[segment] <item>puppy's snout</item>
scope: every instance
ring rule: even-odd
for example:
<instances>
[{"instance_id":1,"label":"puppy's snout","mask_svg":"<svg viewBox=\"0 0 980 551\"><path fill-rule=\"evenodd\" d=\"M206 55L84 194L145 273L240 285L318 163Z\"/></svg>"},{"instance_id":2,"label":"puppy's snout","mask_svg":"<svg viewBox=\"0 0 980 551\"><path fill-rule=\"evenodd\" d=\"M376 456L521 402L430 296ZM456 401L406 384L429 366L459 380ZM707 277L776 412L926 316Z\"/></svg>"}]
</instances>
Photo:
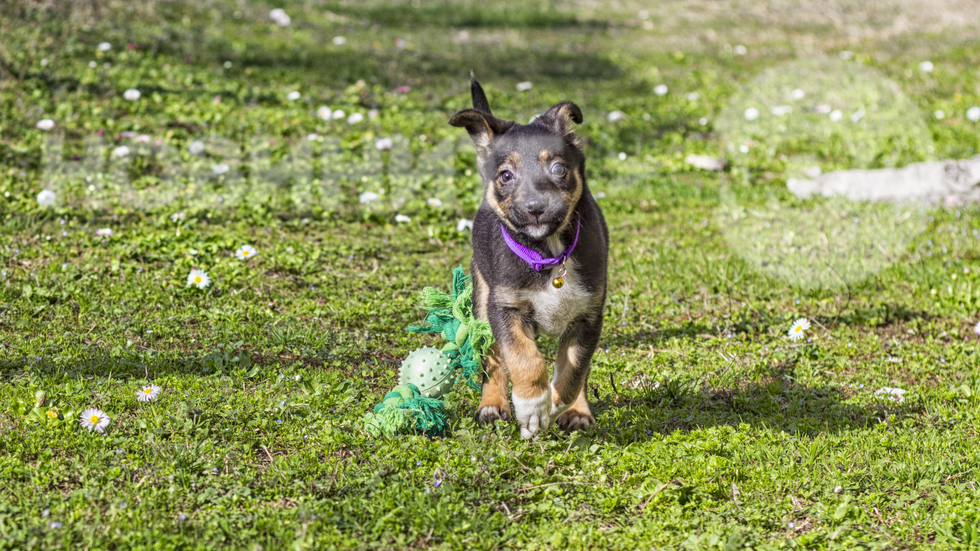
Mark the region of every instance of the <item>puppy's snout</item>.
<instances>
[{"instance_id":1,"label":"puppy's snout","mask_svg":"<svg viewBox=\"0 0 980 551\"><path fill-rule=\"evenodd\" d=\"M534 197L529 199L525 203L525 208L528 214L537 217L545 212L547 205L547 201L539 197Z\"/></svg>"}]
</instances>

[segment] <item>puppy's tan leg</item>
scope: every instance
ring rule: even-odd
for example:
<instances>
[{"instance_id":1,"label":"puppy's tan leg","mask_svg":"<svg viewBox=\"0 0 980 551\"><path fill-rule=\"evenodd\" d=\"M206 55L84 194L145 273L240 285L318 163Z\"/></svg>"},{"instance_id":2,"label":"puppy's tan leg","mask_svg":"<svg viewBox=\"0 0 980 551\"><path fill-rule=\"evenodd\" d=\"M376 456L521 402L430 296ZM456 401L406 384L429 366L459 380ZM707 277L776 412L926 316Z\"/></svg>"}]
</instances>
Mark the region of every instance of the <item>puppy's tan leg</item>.
<instances>
[{"instance_id":1,"label":"puppy's tan leg","mask_svg":"<svg viewBox=\"0 0 980 551\"><path fill-rule=\"evenodd\" d=\"M574 330L563 337L560 343L555 375L552 385L554 391L553 406L556 411L565 411L557 417L557 422L560 427L569 432L596 424L596 420L591 413L587 396L587 381L591 366L591 359L595 349L601 329L593 323L583 322Z\"/></svg>"},{"instance_id":2,"label":"puppy's tan leg","mask_svg":"<svg viewBox=\"0 0 980 551\"><path fill-rule=\"evenodd\" d=\"M548 379L548 370L544 357L537 348L532 330L514 313L506 322L507 328L498 341L502 357L513 381L513 399L516 417L521 427L522 438L532 438L549 428L557 413L553 409L552 391Z\"/></svg>"},{"instance_id":3,"label":"puppy's tan leg","mask_svg":"<svg viewBox=\"0 0 980 551\"><path fill-rule=\"evenodd\" d=\"M508 400L508 390L509 376L506 367L503 363L498 343L494 343L488 356L483 360L484 369L481 400L474 418L481 423L491 423L499 419L508 421L511 417L511 410ZM473 263L470 270L473 274L474 294L474 316L487 322L489 289L481 273Z\"/></svg>"},{"instance_id":4,"label":"puppy's tan leg","mask_svg":"<svg viewBox=\"0 0 980 551\"><path fill-rule=\"evenodd\" d=\"M491 353L485 360L485 370L482 387L482 397L475 417L478 422L485 423L491 423L496 420L509 420L511 416L511 409L509 405L507 396L509 376L506 368L503 363L498 344L494 343Z\"/></svg>"}]
</instances>

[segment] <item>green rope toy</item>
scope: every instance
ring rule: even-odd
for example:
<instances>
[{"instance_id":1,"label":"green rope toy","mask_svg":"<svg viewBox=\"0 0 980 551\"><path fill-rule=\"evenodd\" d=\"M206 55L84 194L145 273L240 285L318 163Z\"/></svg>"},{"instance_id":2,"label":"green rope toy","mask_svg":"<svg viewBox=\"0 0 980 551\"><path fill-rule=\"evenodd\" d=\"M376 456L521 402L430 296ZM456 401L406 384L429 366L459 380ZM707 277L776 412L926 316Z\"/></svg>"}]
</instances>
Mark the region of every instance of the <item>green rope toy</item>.
<instances>
[{"instance_id":1,"label":"green rope toy","mask_svg":"<svg viewBox=\"0 0 980 551\"><path fill-rule=\"evenodd\" d=\"M365 416L365 429L374 436L419 433L434 436L443 434L448 427L448 413L441 399L460 379L479 392L481 375L481 358L489 352L494 340L489 323L473 316L473 290L471 278L466 276L462 266L453 269L453 278L450 295L431 287L425 287L421 294L421 306L429 311L420 326L408 326L409 333L438 333L447 341L440 351L430 347L423 347L412 352L403 360L399 372L399 385Z\"/></svg>"}]
</instances>

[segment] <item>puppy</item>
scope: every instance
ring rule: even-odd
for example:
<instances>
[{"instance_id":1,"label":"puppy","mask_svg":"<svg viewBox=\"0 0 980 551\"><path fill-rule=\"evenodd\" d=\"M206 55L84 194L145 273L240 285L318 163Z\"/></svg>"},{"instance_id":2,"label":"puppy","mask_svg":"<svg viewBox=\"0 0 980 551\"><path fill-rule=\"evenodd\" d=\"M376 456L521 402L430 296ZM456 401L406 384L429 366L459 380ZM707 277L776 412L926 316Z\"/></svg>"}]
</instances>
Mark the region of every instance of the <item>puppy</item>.
<instances>
[{"instance_id":1,"label":"puppy","mask_svg":"<svg viewBox=\"0 0 980 551\"><path fill-rule=\"evenodd\" d=\"M475 217L472 234L473 256L471 267L474 285L474 314L490 323L495 340L492 353L485 358L482 399L475 417L483 424L512 417L507 397L509 379L513 380L514 413L524 438L532 438L555 423L570 432L596 423L588 404L587 385L591 360L601 334L607 277L608 233L604 218L587 185L581 143L572 130L572 123L582 123L582 111L572 102L559 103L526 125L493 117L483 89L475 79L471 82L473 108L457 112L449 124L466 128L476 147L478 168L485 188L483 201ZM547 364L534 339L542 334L559 339L556 369L550 382Z\"/></svg>"}]
</instances>

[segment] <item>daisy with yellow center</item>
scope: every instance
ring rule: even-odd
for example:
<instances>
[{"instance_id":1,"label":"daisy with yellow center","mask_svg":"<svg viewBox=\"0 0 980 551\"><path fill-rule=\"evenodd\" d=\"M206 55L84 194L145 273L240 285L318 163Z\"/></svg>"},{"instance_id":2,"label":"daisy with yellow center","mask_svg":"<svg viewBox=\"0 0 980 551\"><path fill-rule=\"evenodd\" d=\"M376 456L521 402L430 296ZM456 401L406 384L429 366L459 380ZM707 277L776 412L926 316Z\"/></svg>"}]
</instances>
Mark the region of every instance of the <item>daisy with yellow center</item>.
<instances>
[{"instance_id":1,"label":"daisy with yellow center","mask_svg":"<svg viewBox=\"0 0 980 551\"><path fill-rule=\"evenodd\" d=\"M810 322L805 318L796 319L788 332L788 336L791 340L796 341L804 337L804 331L810 328Z\"/></svg>"},{"instance_id":2,"label":"daisy with yellow center","mask_svg":"<svg viewBox=\"0 0 980 551\"><path fill-rule=\"evenodd\" d=\"M156 385L151 384L142 387L137 393L137 397L138 401L150 401L155 400L158 395L160 394L162 389Z\"/></svg>"},{"instance_id":3,"label":"daisy with yellow center","mask_svg":"<svg viewBox=\"0 0 980 551\"><path fill-rule=\"evenodd\" d=\"M187 286L195 286L201 289L208 287L211 281L207 273L203 270L198 269L192 269L187 279Z\"/></svg>"},{"instance_id":4,"label":"daisy with yellow center","mask_svg":"<svg viewBox=\"0 0 980 551\"><path fill-rule=\"evenodd\" d=\"M110 421L110 419L107 414L100 409L96 408L90 408L83 411L80 415L81 424L83 428L87 428L90 432L95 431L101 433L103 433Z\"/></svg>"},{"instance_id":5,"label":"daisy with yellow center","mask_svg":"<svg viewBox=\"0 0 980 551\"><path fill-rule=\"evenodd\" d=\"M246 244L237 249L235 253L236 257L240 260L245 260L252 257L257 256L258 253L254 247Z\"/></svg>"}]
</instances>

